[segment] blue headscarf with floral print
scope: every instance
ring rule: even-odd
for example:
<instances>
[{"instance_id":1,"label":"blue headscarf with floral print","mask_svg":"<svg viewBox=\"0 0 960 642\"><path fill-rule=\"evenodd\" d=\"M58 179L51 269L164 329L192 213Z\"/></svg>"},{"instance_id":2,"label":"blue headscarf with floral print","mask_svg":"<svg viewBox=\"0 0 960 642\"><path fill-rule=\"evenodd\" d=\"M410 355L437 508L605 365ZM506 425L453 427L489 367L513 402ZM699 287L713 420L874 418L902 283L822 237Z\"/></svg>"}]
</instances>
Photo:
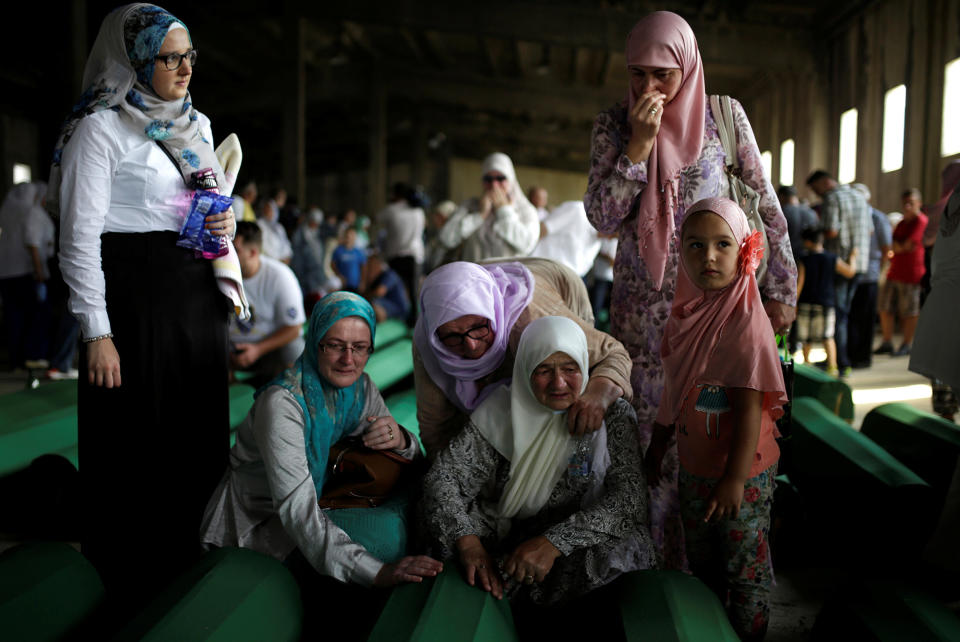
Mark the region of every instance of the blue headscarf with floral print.
<instances>
[{"instance_id":1,"label":"blue headscarf with floral print","mask_svg":"<svg viewBox=\"0 0 960 642\"><path fill-rule=\"evenodd\" d=\"M186 183L194 171L206 168L213 169L221 186L225 184L222 170L216 158L212 144L201 132L198 113L193 106L189 91L184 98L168 101L159 97L151 85L157 57L170 29L187 28L182 22L160 7L148 4L131 4L116 9L104 19L85 68L83 82L85 90L64 123L54 151L47 200L47 209L56 216L59 212L62 155L74 132L84 118L109 108L141 129L146 137L161 144L176 161L177 166Z\"/></svg>"},{"instance_id":2,"label":"blue headscarf with floral print","mask_svg":"<svg viewBox=\"0 0 960 642\"><path fill-rule=\"evenodd\" d=\"M369 325L371 345L374 339L376 323L373 309L365 299L354 293L339 291L327 295L316 304L311 314L303 353L294 365L258 391L257 395L268 387L277 385L291 392L304 412L304 435L308 466L319 498L326 478L328 457L331 446L343 437L353 432L363 419L362 414L366 402L368 381L362 374L351 386L340 388L323 379L318 370L318 354L321 341L334 323L346 317L359 317Z\"/></svg>"}]
</instances>

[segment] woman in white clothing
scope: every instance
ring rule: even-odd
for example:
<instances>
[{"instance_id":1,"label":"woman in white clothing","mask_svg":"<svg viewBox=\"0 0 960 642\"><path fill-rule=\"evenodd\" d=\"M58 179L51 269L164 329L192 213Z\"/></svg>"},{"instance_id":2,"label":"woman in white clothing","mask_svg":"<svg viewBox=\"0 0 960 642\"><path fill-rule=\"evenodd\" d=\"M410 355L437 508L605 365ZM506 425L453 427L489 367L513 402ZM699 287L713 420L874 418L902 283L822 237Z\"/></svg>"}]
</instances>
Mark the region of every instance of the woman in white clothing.
<instances>
[{"instance_id":1,"label":"woman in white clothing","mask_svg":"<svg viewBox=\"0 0 960 642\"><path fill-rule=\"evenodd\" d=\"M83 498L82 551L95 563L111 593L131 605L145 599L201 552L195 535L206 502L226 462L229 444L229 402L227 388L227 301L218 288L210 261L176 245L181 225L194 193L195 172L206 170L225 186L223 172L214 154L209 119L194 109L188 89L197 55L185 25L160 7L140 4L119 7L105 18L84 71L84 94L66 121L54 153L47 207L61 218L61 267L70 292L70 310L80 323L82 335L78 405L79 448L83 458ZM232 210L206 218L206 227L216 235L231 235L235 227Z\"/></svg>"},{"instance_id":2,"label":"woman in white clothing","mask_svg":"<svg viewBox=\"0 0 960 642\"><path fill-rule=\"evenodd\" d=\"M463 203L440 230L439 239L448 250L459 250L459 260L477 262L484 259L499 257L520 257L529 255L539 239L540 227L537 211L527 199L517 182L512 160L504 153L493 153L484 160L482 170L483 194Z\"/></svg>"}]
</instances>

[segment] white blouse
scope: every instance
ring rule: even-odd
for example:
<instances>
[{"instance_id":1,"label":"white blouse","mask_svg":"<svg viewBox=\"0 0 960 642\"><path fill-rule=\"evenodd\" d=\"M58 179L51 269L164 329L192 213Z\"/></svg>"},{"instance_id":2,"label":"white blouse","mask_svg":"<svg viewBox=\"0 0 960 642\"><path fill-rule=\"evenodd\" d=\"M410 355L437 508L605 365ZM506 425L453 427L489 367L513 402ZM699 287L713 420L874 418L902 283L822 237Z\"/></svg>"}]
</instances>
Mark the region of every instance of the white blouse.
<instances>
[{"instance_id":1,"label":"white blouse","mask_svg":"<svg viewBox=\"0 0 960 642\"><path fill-rule=\"evenodd\" d=\"M102 269L100 235L106 232L139 233L155 231L180 231L182 218L192 196L179 171L158 145L134 125L112 110L105 110L81 119L62 155L60 263L64 278L70 290L69 311L79 320L83 337L99 336L111 331L105 300L105 283ZM198 113L202 135L208 140L213 140L208 117Z\"/></svg>"}]
</instances>

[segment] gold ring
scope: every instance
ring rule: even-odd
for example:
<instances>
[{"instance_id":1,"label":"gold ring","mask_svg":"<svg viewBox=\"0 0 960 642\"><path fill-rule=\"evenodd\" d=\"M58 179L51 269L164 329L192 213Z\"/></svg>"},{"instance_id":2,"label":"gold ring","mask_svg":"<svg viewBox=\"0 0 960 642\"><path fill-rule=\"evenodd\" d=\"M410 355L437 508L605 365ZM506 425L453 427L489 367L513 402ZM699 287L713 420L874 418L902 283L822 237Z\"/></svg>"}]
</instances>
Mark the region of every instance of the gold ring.
<instances>
[{"instance_id":1,"label":"gold ring","mask_svg":"<svg viewBox=\"0 0 960 642\"><path fill-rule=\"evenodd\" d=\"M531 575L527 575L524 579L524 583L528 585L533 583L535 578Z\"/></svg>"},{"instance_id":2,"label":"gold ring","mask_svg":"<svg viewBox=\"0 0 960 642\"><path fill-rule=\"evenodd\" d=\"M658 108L656 107L652 107L649 111L650 115L654 115L658 112Z\"/></svg>"}]
</instances>

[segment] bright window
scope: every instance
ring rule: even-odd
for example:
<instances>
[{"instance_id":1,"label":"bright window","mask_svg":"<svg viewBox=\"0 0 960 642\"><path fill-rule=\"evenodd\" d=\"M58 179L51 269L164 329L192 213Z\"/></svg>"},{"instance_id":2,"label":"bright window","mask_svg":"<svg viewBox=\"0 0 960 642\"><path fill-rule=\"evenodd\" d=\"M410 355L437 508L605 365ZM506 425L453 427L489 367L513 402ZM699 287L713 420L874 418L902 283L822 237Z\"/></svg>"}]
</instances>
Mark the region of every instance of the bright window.
<instances>
[{"instance_id":1,"label":"bright window","mask_svg":"<svg viewBox=\"0 0 960 642\"><path fill-rule=\"evenodd\" d=\"M903 164L904 131L905 121L906 87L902 84L887 91L884 100L883 134L881 168L884 173L901 169Z\"/></svg>"},{"instance_id":2,"label":"bright window","mask_svg":"<svg viewBox=\"0 0 960 642\"><path fill-rule=\"evenodd\" d=\"M793 139L787 139L782 142L780 148L780 180L779 182L781 186L789 186L793 185L794 179L794 164L795 144Z\"/></svg>"},{"instance_id":3,"label":"bright window","mask_svg":"<svg viewBox=\"0 0 960 642\"><path fill-rule=\"evenodd\" d=\"M762 152L761 157L761 161L764 174L768 179L772 178L772 153L768 150Z\"/></svg>"},{"instance_id":4,"label":"bright window","mask_svg":"<svg viewBox=\"0 0 960 642\"><path fill-rule=\"evenodd\" d=\"M842 184L854 182L856 175L857 118L857 109L853 108L846 111L841 115L840 124L839 153L839 166L837 180Z\"/></svg>"},{"instance_id":5,"label":"bright window","mask_svg":"<svg viewBox=\"0 0 960 642\"><path fill-rule=\"evenodd\" d=\"M13 168L13 184L17 184L27 182L31 182L32 178L32 174L30 166L22 163L14 163Z\"/></svg>"},{"instance_id":6,"label":"bright window","mask_svg":"<svg viewBox=\"0 0 960 642\"><path fill-rule=\"evenodd\" d=\"M960 121L957 117L960 112L960 58L956 58L947 64L945 68L944 91L942 122L941 155L946 156L960 153Z\"/></svg>"}]
</instances>

